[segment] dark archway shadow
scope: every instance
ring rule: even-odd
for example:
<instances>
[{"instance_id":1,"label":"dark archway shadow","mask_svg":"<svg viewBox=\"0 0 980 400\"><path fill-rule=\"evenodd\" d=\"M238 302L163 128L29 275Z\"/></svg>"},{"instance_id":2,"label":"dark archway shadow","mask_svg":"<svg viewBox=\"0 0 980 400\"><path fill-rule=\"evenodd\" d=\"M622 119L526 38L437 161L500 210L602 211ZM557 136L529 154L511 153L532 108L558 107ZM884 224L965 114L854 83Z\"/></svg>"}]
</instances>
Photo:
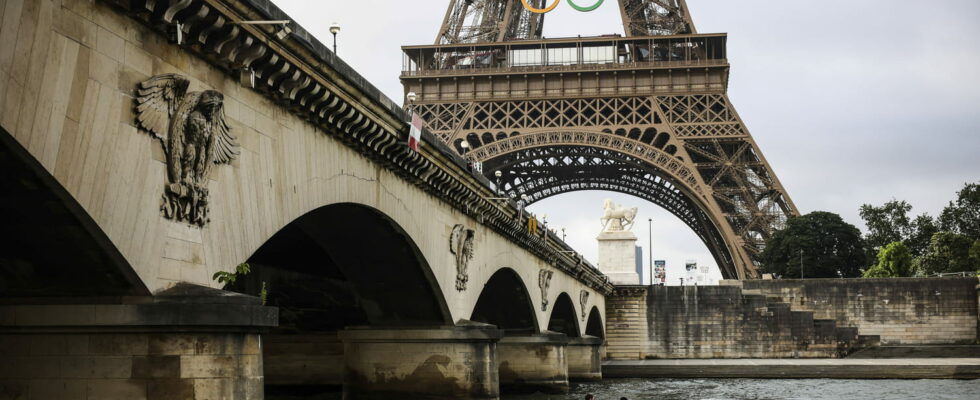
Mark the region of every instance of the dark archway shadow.
<instances>
[{"instance_id":1,"label":"dark archway shadow","mask_svg":"<svg viewBox=\"0 0 980 400\"><path fill-rule=\"evenodd\" d=\"M257 296L265 287L267 304L279 308L280 325L263 337L265 393L269 399L330 398L341 390L344 379L344 346L336 333L348 327L367 326L386 329L453 326L447 305L433 273L415 243L397 223L378 210L361 204L339 203L318 208L294 220L266 241L248 260L251 272L225 288Z\"/></svg>"},{"instance_id":2,"label":"dark archway shadow","mask_svg":"<svg viewBox=\"0 0 980 400\"><path fill-rule=\"evenodd\" d=\"M578 324L578 320L571 297L563 291L556 299L549 321L548 330L565 334L569 337L577 337L581 336Z\"/></svg>"},{"instance_id":3,"label":"dark archway shadow","mask_svg":"<svg viewBox=\"0 0 980 400\"><path fill-rule=\"evenodd\" d=\"M495 325L500 329L504 330L506 335L525 335L539 332L533 304L525 284L514 270L509 268L502 268L490 277L483 289L471 315L471 320Z\"/></svg>"},{"instance_id":4,"label":"dark archway shadow","mask_svg":"<svg viewBox=\"0 0 980 400\"><path fill-rule=\"evenodd\" d=\"M63 186L14 138L5 130L0 128L0 223L0 297L55 297L98 296L108 302L112 296L150 295L149 291L133 268L95 221Z\"/></svg>"},{"instance_id":5,"label":"dark archway shadow","mask_svg":"<svg viewBox=\"0 0 980 400\"><path fill-rule=\"evenodd\" d=\"M605 329L598 306L593 306L588 316L585 333L586 335L605 339L604 338Z\"/></svg>"},{"instance_id":6,"label":"dark archway shadow","mask_svg":"<svg viewBox=\"0 0 980 400\"><path fill-rule=\"evenodd\" d=\"M376 209L355 203L341 203L321 207L298 218L276 233L247 260L253 271L244 280L229 288L251 294L260 294L264 282L267 292L267 304L280 308L280 333L332 332L351 326L406 327L431 327L452 325L450 314L441 290L428 264L413 241L398 224Z\"/></svg>"}]
</instances>

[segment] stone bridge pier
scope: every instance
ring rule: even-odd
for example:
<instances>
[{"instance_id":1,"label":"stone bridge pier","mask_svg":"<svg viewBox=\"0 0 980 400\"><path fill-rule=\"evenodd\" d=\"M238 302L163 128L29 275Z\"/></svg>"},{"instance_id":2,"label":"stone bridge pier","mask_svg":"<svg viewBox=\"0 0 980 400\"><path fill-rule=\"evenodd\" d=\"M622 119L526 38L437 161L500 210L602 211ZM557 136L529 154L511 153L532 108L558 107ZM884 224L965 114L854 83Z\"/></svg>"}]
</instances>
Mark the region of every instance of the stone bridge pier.
<instances>
[{"instance_id":1,"label":"stone bridge pier","mask_svg":"<svg viewBox=\"0 0 980 400\"><path fill-rule=\"evenodd\" d=\"M410 117L297 24L284 38L270 27L227 23L246 20L293 20L268 2L256 0L0 0L0 238L0 400L96 398L145 399L257 399L342 389L348 398L497 398L502 390L567 391L568 380L598 378L606 297L614 288L603 275L547 230L528 232L528 215L499 196L484 177L469 170L465 161L425 130L418 152L406 147ZM168 33L182 32L180 44L168 39ZM186 163L191 152L202 158Z\"/></svg>"}]
</instances>

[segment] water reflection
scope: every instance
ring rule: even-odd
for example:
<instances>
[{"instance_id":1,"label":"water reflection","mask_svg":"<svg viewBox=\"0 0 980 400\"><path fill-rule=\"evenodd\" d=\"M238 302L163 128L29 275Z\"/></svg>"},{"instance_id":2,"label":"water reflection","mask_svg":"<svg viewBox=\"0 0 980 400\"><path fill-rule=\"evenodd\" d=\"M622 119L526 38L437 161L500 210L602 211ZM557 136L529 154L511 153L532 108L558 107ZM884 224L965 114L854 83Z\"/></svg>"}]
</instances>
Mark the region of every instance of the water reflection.
<instances>
[{"instance_id":1,"label":"water reflection","mask_svg":"<svg viewBox=\"0 0 980 400\"><path fill-rule=\"evenodd\" d=\"M569 395L546 395L504 396L501 400L581 400L589 393L594 394L597 400L619 400L622 396L632 400L720 400L724 399L741 400L851 399L920 399L924 400L945 399L980 399L980 380L764 380L742 379L666 379L660 380L625 379L621 380L605 380L601 382L575 385Z\"/></svg>"},{"instance_id":2,"label":"water reflection","mask_svg":"<svg viewBox=\"0 0 980 400\"><path fill-rule=\"evenodd\" d=\"M980 399L980 380L816 380L706 379L664 379L660 380L638 379L622 379L583 384L574 384L569 395L549 395L539 394L516 396L503 396L501 400L583 400L588 393L594 394L597 400L619 400L622 396L632 400L836 400L840 399L897 400L925 400ZM340 400L343 396L338 392L328 393L295 393L288 395L266 393L267 400Z\"/></svg>"}]
</instances>

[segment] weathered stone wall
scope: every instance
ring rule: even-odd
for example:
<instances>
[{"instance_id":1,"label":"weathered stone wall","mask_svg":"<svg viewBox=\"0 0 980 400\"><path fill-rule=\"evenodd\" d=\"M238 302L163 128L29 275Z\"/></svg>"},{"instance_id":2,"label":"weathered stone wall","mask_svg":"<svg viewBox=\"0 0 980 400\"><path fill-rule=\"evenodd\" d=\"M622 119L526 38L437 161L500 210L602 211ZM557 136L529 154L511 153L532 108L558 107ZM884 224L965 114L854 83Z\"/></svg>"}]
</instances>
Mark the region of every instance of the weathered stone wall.
<instances>
[{"instance_id":1,"label":"weathered stone wall","mask_svg":"<svg viewBox=\"0 0 980 400\"><path fill-rule=\"evenodd\" d=\"M836 279L724 281L722 286L689 287L619 287L607 301L607 359L673 358L741 358L838 357L877 339L883 344L955 344L976 343L978 319L977 278L905 278L901 279Z\"/></svg>"},{"instance_id":2,"label":"weathered stone wall","mask_svg":"<svg viewBox=\"0 0 980 400\"><path fill-rule=\"evenodd\" d=\"M64 304L51 304L29 299L4 300L0 307L0 399L34 400L89 399L165 400L170 399L263 399L263 369L260 333L275 324L279 316L275 308L262 306L260 299L188 285L182 285L153 297L99 298L63 298Z\"/></svg>"},{"instance_id":3,"label":"weathered stone wall","mask_svg":"<svg viewBox=\"0 0 980 400\"><path fill-rule=\"evenodd\" d=\"M597 381L602 379L602 360L604 341L598 337L588 336L578 338L570 338L569 342L566 348L566 357L568 368L568 374L569 380L576 381Z\"/></svg>"},{"instance_id":4,"label":"weathered stone wall","mask_svg":"<svg viewBox=\"0 0 980 400\"><path fill-rule=\"evenodd\" d=\"M265 371L266 385L300 385L333 386L340 387L343 383L344 345L335 332L319 334L269 334L263 335L263 351Z\"/></svg>"},{"instance_id":5,"label":"weathered stone wall","mask_svg":"<svg viewBox=\"0 0 980 400\"><path fill-rule=\"evenodd\" d=\"M462 328L441 328L422 330L396 329L348 329L340 332L339 337L344 343L344 399L357 400L431 398L499 399L498 358L497 342L504 333L488 325Z\"/></svg>"},{"instance_id":6,"label":"weathered stone wall","mask_svg":"<svg viewBox=\"0 0 980 400\"><path fill-rule=\"evenodd\" d=\"M75 399L136 399L157 400L186 399L263 399L262 360L258 334L233 334L65 333L61 334L0 334L0 398L34 400Z\"/></svg>"},{"instance_id":7,"label":"weathered stone wall","mask_svg":"<svg viewBox=\"0 0 980 400\"><path fill-rule=\"evenodd\" d=\"M741 289L733 286L681 287L644 287L620 288L609 300L607 357L614 359L669 358L771 358L794 357L834 357L845 351L858 337L855 329L840 330L830 321L814 321L811 312L792 312L787 304L768 303L764 296L743 294Z\"/></svg>"},{"instance_id":8,"label":"weathered stone wall","mask_svg":"<svg viewBox=\"0 0 980 400\"><path fill-rule=\"evenodd\" d=\"M883 344L955 344L976 343L978 314L977 278L902 278L898 279L841 279L773 280L743 281L743 289L754 291L790 304L794 310L812 311L815 318L835 320L841 326L857 327L861 335L879 335Z\"/></svg>"},{"instance_id":9,"label":"weathered stone wall","mask_svg":"<svg viewBox=\"0 0 980 400\"><path fill-rule=\"evenodd\" d=\"M616 359L643 359L647 351L648 333L647 319L646 288L642 287L617 287L613 295L607 298L607 305L606 336L607 344L605 358Z\"/></svg>"},{"instance_id":10,"label":"weathered stone wall","mask_svg":"<svg viewBox=\"0 0 980 400\"><path fill-rule=\"evenodd\" d=\"M532 392L539 391L547 393L560 393L568 391L568 361L566 352L568 340L567 335L550 332L543 334L528 336L510 336L502 338L498 344L496 357L499 368L499 381L502 390L510 392Z\"/></svg>"}]
</instances>

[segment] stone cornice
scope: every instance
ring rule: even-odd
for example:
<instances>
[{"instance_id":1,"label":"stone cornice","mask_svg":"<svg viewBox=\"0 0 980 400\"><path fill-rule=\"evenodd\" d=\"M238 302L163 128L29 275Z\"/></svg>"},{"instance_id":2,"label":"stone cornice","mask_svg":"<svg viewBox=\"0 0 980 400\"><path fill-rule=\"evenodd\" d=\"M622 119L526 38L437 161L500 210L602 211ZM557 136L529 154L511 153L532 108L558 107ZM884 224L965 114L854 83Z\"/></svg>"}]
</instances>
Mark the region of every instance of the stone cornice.
<instances>
[{"instance_id":1,"label":"stone cornice","mask_svg":"<svg viewBox=\"0 0 980 400\"><path fill-rule=\"evenodd\" d=\"M403 178L485 225L604 295L610 294L613 289L607 278L549 232L533 236L526 231L526 218L520 218L515 203L487 200L495 195L484 176L468 172L467 163L428 131L423 132L422 153L411 151L405 144L408 134L408 114L297 24L289 23L293 32L283 40L277 39L271 26L233 25L228 22L253 19L278 20L292 19L267 0L102 0L125 10L130 16L161 32L170 24L180 23L185 36L184 48L226 71L250 69L256 74L254 89Z\"/></svg>"}]
</instances>

